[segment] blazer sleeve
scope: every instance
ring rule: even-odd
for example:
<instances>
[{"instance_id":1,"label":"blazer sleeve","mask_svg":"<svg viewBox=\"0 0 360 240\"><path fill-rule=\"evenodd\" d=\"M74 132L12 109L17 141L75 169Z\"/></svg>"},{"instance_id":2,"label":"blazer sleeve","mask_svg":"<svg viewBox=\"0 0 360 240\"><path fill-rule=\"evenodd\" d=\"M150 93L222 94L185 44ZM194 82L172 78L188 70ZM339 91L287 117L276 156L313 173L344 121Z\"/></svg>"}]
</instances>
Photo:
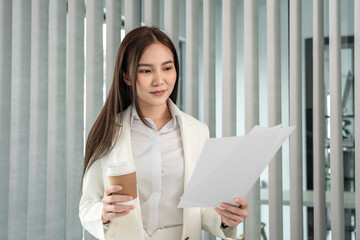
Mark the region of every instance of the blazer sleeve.
<instances>
[{"instance_id":1,"label":"blazer sleeve","mask_svg":"<svg viewBox=\"0 0 360 240\"><path fill-rule=\"evenodd\" d=\"M201 212L202 226L203 229L222 239L230 240L231 239L235 239L236 237L236 230L238 230L234 227L229 227L225 229L221 229L221 218L219 214L212 208L201 208ZM203 134L204 138L203 143L204 145L205 141L209 138L209 130L206 124L203 124Z\"/></svg>"},{"instance_id":2,"label":"blazer sleeve","mask_svg":"<svg viewBox=\"0 0 360 240\"><path fill-rule=\"evenodd\" d=\"M103 224L101 219L103 206L102 202L102 198L104 193L103 176L102 168L101 164L101 160L98 160L89 168L84 177L83 186L83 193L79 205L79 215L82 226L90 233L94 236L99 239L105 239L105 233L107 229L106 225Z\"/></svg>"},{"instance_id":3,"label":"blazer sleeve","mask_svg":"<svg viewBox=\"0 0 360 240\"><path fill-rule=\"evenodd\" d=\"M221 229L221 218L219 214L212 208L201 208L202 228L205 230L222 239L230 240L236 238L236 228L234 227L229 227L225 229Z\"/></svg>"}]
</instances>

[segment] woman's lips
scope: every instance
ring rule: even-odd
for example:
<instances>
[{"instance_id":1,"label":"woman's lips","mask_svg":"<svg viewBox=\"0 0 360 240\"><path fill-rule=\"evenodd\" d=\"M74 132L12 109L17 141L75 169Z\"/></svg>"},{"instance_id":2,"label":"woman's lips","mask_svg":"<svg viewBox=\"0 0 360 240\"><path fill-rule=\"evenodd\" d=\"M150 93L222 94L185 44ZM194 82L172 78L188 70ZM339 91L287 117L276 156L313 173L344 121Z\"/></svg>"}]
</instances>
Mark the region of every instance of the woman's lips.
<instances>
[{"instance_id":1,"label":"woman's lips","mask_svg":"<svg viewBox=\"0 0 360 240\"><path fill-rule=\"evenodd\" d=\"M165 90L161 90L163 91L157 91L151 92L153 95L158 96L162 96L165 92Z\"/></svg>"}]
</instances>

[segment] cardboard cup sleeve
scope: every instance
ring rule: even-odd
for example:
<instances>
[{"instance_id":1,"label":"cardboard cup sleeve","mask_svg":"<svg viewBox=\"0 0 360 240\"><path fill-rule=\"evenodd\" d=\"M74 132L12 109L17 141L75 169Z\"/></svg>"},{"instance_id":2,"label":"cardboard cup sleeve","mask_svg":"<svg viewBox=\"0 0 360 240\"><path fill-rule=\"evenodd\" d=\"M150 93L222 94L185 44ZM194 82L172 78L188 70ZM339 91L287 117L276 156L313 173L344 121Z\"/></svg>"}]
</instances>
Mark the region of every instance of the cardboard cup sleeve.
<instances>
[{"instance_id":1,"label":"cardboard cup sleeve","mask_svg":"<svg viewBox=\"0 0 360 240\"><path fill-rule=\"evenodd\" d=\"M132 173L116 176L108 176L108 178L111 186L112 185L118 185L122 186L122 190L118 192L114 193L120 195L127 195L133 197L133 199L137 198L137 189L136 172L132 172Z\"/></svg>"}]
</instances>

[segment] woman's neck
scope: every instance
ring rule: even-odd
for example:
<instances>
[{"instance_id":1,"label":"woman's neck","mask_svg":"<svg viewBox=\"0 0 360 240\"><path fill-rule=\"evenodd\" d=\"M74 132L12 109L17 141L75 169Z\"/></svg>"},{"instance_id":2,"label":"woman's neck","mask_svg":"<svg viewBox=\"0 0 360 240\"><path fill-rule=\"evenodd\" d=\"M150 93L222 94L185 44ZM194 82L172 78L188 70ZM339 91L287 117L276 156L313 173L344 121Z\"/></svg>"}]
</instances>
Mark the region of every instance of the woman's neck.
<instances>
[{"instance_id":1,"label":"woman's neck","mask_svg":"<svg viewBox=\"0 0 360 240\"><path fill-rule=\"evenodd\" d=\"M142 108L140 105L140 108L142 112L144 117L147 118L151 119L153 121L157 128L157 130L159 130L168 122L172 119L171 111L170 110L166 102L164 105L160 106L154 106L150 108L148 107Z\"/></svg>"}]
</instances>

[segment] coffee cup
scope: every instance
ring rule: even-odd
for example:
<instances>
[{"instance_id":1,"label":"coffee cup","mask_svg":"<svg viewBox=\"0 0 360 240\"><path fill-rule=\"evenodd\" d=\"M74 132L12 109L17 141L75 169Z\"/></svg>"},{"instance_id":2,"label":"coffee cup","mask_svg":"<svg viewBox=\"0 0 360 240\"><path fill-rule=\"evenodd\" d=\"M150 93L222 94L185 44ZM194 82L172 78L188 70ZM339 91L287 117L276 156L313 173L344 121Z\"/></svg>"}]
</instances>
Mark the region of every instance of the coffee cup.
<instances>
[{"instance_id":1,"label":"coffee cup","mask_svg":"<svg viewBox=\"0 0 360 240\"><path fill-rule=\"evenodd\" d=\"M133 162L120 162L118 163L112 164L108 166L106 174L108 177L111 186L116 185L120 185L123 189L113 194L132 196L134 200L136 197L137 199L137 189L136 172L136 168Z\"/></svg>"}]
</instances>

